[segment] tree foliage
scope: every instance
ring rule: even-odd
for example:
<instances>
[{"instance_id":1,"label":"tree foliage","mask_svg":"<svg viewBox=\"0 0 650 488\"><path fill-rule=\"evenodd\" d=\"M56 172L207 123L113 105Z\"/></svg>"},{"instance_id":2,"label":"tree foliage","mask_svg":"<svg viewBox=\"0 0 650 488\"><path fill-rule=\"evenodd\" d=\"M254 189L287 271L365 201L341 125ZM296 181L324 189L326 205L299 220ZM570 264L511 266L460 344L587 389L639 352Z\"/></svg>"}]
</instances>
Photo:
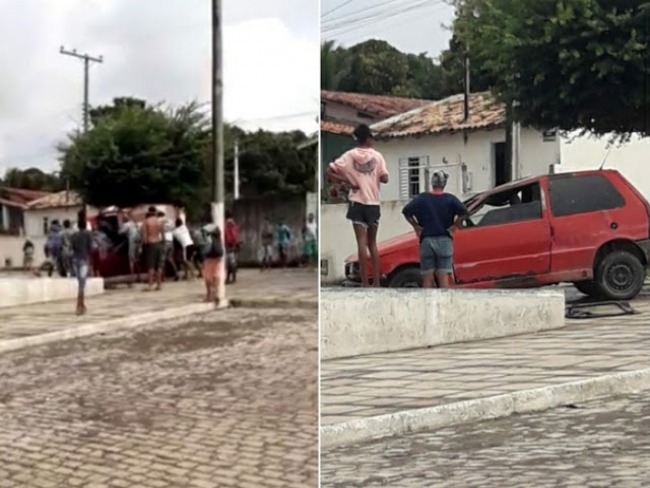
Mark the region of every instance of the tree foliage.
<instances>
[{"instance_id":1,"label":"tree foliage","mask_svg":"<svg viewBox=\"0 0 650 488\"><path fill-rule=\"evenodd\" d=\"M57 173L47 173L37 168L20 169L18 168L11 168L5 173L4 178L0 179L0 183L8 187L30 190L55 192L65 189L65 180Z\"/></svg>"},{"instance_id":2,"label":"tree foliage","mask_svg":"<svg viewBox=\"0 0 650 488\"><path fill-rule=\"evenodd\" d=\"M465 74L464 60L465 51L454 37L447 48L436 61L424 53L417 54L403 53L385 41L370 40L350 48L338 47L330 40L321 45L321 85L322 89L427 99L434 100L462 92ZM475 74L472 79L472 85L475 90L485 90L487 86L482 78Z\"/></svg>"},{"instance_id":3,"label":"tree foliage","mask_svg":"<svg viewBox=\"0 0 650 488\"><path fill-rule=\"evenodd\" d=\"M197 104L191 103L178 108L148 105L144 101L126 97L113 100L113 104L94 108L91 112L92 128L86 133L74 132L61 147L62 172L70 177L71 187L79 191L88 203L98 206L116 205L127 206L144 203L173 203L184 206L191 215L198 215L203 204L210 201L212 176L210 120ZM299 193L312 190L314 185L315 163L312 156L298 150L297 146L307 138L302 132L276 133L262 131L247 133L236 127L226 126L224 132L224 148L226 168L225 183L228 193L233 189L234 140L239 140L241 195L246 196L291 193Z\"/></svg>"},{"instance_id":4,"label":"tree foliage","mask_svg":"<svg viewBox=\"0 0 650 488\"><path fill-rule=\"evenodd\" d=\"M459 0L456 4L459 13L453 30L459 42L469 48L474 66L488 82L499 99L510 105L517 100L516 117L524 124L545 128L556 127L563 130L587 129L600 134L615 132L622 135L634 132L650 134L650 15L650 3L646 0L538 0L534 1L508 0Z\"/></svg>"}]
</instances>

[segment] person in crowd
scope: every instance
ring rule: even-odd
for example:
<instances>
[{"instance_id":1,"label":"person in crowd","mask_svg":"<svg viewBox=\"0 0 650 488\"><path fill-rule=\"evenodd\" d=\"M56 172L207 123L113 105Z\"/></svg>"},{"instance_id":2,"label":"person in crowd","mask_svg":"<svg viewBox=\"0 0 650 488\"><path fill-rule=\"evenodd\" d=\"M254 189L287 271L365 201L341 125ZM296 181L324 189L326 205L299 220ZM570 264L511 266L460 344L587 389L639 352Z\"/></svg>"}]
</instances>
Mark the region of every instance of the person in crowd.
<instances>
[{"instance_id":1,"label":"person in crowd","mask_svg":"<svg viewBox=\"0 0 650 488\"><path fill-rule=\"evenodd\" d=\"M444 191L448 180L448 175L443 171L435 171L431 179L431 191L421 194L416 197L403 208L403 214L418 236L420 243L420 263L424 288L434 288L436 284L440 288L447 288L451 287L453 271L453 231L458 228L467 214L467 209L459 199L453 195Z\"/></svg>"},{"instance_id":2,"label":"person in crowd","mask_svg":"<svg viewBox=\"0 0 650 488\"><path fill-rule=\"evenodd\" d=\"M56 269L62 277L63 276L62 271L62 229L58 220L53 220L49 228L44 248L44 252L46 259L45 267L47 268L48 277L51 277Z\"/></svg>"},{"instance_id":3,"label":"person in crowd","mask_svg":"<svg viewBox=\"0 0 650 488\"><path fill-rule=\"evenodd\" d=\"M273 261L274 229L270 221L266 219L262 227L261 234L262 255L261 264L261 272L272 268Z\"/></svg>"},{"instance_id":4,"label":"person in crowd","mask_svg":"<svg viewBox=\"0 0 650 488\"><path fill-rule=\"evenodd\" d=\"M72 255L72 266L78 282L78 288L76 312L79 315L85 314L87 310L85 300L85 290L87 279L89 275L90 258L93 250L93 238L91 233L87 228L85 217L80 215L77 226L78 230L72 234L70 242Z\"/></svg>"},{"instance_id":5,"label":"person in crowd","mask_svg":"<svg viewBox=\"0 0 650 488\"><path fill-rule=\"evenodd\" d=\"M73 276L74 278L74 269L72 266L72 235L75 232L69 219L65 219L63 222L63 228L61 231L61 270L64 277Z\"/></svg>"},{"instance_id":6,"label":"person in crowd","mask_svg":"<svg viewBox=\"0 0 650 488\"><path fill-rule=\"evenodd\" d=\"M140 232L137 224L128 214L124 213L122 215L122 223L120 227L119 233L126 238L130 274L136 276L136 281L139 281L140 265L139 267L140 257L140 249L141 245L140 240Z\"/></svg>"},{"instance_id":7,"label":"person in crowd","mask_svg":"<svg viewBox=\"0 0 650 488\"><path fill-rule=\"evenodd\" d=\"M235 220L231 211L227 210L225 213L225 236L226 258L226 263L227 273L226 282L234 284L237 278L238 254L241 245L239 227Z\"/></svg>"},{"instance_id":8,"label":"person in crowd","mask_svg":"<svg viewBox=\"0 0 650 488\"><path fill-rule=\"evenodd\" d=\"M220 281L221 282L222 263L224 256L224 245L221 230L216 224L209 224L204 227L204 233L206 240L203 251L204 259L202 272L206 289L206 296L205 301L209 303L218 302Z\"/></svg>"},{"instance_id":9,"label":"person in crowd","mask_svg":"<svg viewBox=\"0 0 650 488\"><path fill-rule=\"evenodd\" d=\"M288 264L289 250L291 242L293 238L292 233L289 227L285 224L283 220L280 220L277 225L276 231L276 235L277 247L279 258L279 263L281 268L285 268Z\"/></svg>"},{"instance_id":10,"label":"person in crowd","mask_svg":"<svg viewBox=\"0 0 650 488\"><path fill-rule=\"evenodd\" d=\"M176 218L175 227L173 231L174 245L176 258L175 261L179 263L179 267L183 269L184 273L184 279L187 280L194 275L190 260L191 258L190 253L194 243L190 232L187 226L181 218Z\"/></svg>"},{"instance_id":11,"label":"person in crowd","mask_svg":"<svg viewBox=\"0 0 650 488\"><path fill-rule=\"evenodd\" d=\"M318 251L317 238L317 226L314 213L310 213L303 229L304 253L305 264L315 267L317 263Z\"/></svg>"},{"instance_id":12,"label":"person in crowd","mask_svg":"<svg viewBox=\"0 0 650 488\"><path fill-rule=\"evenodd\" d=\"M157 215L160 220L163 231L164 240L163 243L163 259L162 274L161 278L164 280L166 267L168 264L171 268L176 282L179 280L178 268L174 259L174 239L173 234L174 226L170 219L166 218L166 215L164 211L158 211Z\"/></svg>"},{"instance_id":13,"label":"person in crowd","mask_svg":"<svg viewBox=\"0 0 650 488\"><path fill-rule=\"evenodd\" d=\"M160 290L162 285L162 281L164 245L164 231L162 222L155 207L151 205L148 209L141 231L141 240L143 247L144 258L146 263L148 279L148 287L144 290L149 291L154 289L155 282L155 290Z\"/></svg>"},{"instance_id":14,"label":"person in crowd","mask_svg":"<svg viewBox=\"0 0 650 488\"><path fill-rule=\"evenodd\" d=\"M346 184L350 189L348 197L349 205L346 218L352 222L357 244L362 286L369 286L370 282L367 264L367 257L369 252L372 264L372 285L376 287L380 286L379 255L377 244L377 238L380 216L380 185L388 182L389 175L384 158L379 152L372 147L372 134L369 127L364 123L355 128L353 135L358 147L346 152L338 159L329 165L327 175L330 180L336 181Z\"/></svg>"}]
</instances>

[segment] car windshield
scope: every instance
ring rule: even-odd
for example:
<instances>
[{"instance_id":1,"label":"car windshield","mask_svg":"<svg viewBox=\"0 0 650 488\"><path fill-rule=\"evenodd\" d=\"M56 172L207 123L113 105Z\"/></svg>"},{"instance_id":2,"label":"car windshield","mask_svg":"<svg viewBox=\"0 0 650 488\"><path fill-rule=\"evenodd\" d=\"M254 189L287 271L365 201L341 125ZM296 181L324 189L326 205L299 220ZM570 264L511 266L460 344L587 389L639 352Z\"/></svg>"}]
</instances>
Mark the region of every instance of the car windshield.
<instances>
[{"instance_id":1,"label":"car windshield","mask_svg":"<svg viewBox=\"0 0 650 488\"><path fill-rule=\"evenodd\" d=\"M483 199L476 198L469 201L468 205L470 209L470 217L467 221L467 226L480 226L510 223L508 222L519 220L526 214L532 212L536 214L541 210L541 196L539 184L535 183L521 187L516 187L500 192L492 194Z\"/></svg>"}]
</instances>

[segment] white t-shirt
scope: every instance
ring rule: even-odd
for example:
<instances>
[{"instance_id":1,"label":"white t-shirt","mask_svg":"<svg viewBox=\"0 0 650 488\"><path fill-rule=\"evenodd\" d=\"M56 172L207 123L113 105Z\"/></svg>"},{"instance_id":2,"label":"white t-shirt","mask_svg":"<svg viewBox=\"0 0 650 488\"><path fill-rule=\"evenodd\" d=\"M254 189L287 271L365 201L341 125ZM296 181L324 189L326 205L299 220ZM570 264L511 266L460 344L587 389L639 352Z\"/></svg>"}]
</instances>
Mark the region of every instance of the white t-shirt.
<instances>
[{"instance_id":1,"label":"white t-shirt","mask_svg":"<svg viewBox=\"0 0 650 488\"><path fill-rule=\"evenodd\" d=\"M183 248L186 248L194 244L189 230L185 224L184 224L174 229L173 233L173 237L180 243Z\"/></svg>"},{"instance_id":2,"label":"white t-shirt","mask_svg":"<svg viewBox=\"0 0 650 488\"><path fill-rule=\"evenodd\" d=\"M305 226L305 240L310 240L308 241L316 240L317 238L317 226L316 222L310 222L312 223L307 222Z\"/></svg>"}]
</instances>

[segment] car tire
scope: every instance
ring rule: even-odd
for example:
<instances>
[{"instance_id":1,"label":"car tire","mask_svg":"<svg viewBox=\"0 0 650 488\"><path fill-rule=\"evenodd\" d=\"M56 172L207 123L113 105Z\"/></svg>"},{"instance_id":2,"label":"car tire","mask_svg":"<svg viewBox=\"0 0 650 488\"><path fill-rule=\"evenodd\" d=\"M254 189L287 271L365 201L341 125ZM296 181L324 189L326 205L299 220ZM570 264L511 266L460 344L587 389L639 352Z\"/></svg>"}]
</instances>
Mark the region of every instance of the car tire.
<instances>
[{"instance_id":1,"label":"car tire","mask_svg":"<svg viewBox=\"0 0 650 488\"><path fill-rule=\"evenodd\" d=\"M418 267L406 267L396 272L389 280L388 287L393 288L422 288L422 278L420 270Z\"/></svg>"},{"instance_id":2,"label":"car tire","mask_svg":"<svg viewBox=\"0 0 650 488\"><path fill-rule=\"evenodd\" d=\"M600 289L599 284L592 280L576 282L572 283L576 289L580 292L592 298L597 299L602 298L601 290Z\"/></svg>"},{"instance_id":3,"label":"car tire","mask_svg":"<svg viewBox=\"0 0 650 488\"><path fill-rule=\"evenodd\" d=\"M625 251L615 251L608 254L598 263L594 280L598 287L599 295L603 298L610 300L630 300L636 297L641 291L643 287L646 275L646 270L642 262L632 253Z\"/></svg>"}]
</instances>

